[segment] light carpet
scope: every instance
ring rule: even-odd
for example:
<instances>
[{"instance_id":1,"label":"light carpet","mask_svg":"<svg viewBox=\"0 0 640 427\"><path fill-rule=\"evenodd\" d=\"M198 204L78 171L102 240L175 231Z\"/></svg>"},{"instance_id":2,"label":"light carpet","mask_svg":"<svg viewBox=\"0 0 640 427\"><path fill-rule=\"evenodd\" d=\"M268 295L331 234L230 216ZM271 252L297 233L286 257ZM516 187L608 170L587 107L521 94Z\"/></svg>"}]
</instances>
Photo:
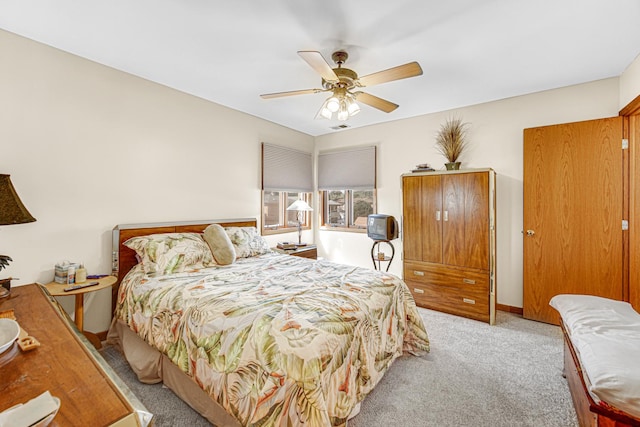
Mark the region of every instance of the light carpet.
<instances>
[{"instance_id":1,"label":"light carpet","mask_svg":"<svg viewBox=\"0 0 640 427\"><path fill-rule=\"evenodd\" d=\"M523 319L515 314L499 312L495 326L443 313L419 308L430 338L432 352L422 357L404 356L396 360L379 384L363 402L360 413L348 422L348 427L407 426L485 426L577 427L578 424L566 381L562 376L563 364L562 334L559 327ZM102 351L103 356L132 391L155 417L155 427L210 426L208 422L175 396L172 391L159 384L147 385L139 382L120 353L115 348L107 346Z\"/></svg>"}]
</instances>

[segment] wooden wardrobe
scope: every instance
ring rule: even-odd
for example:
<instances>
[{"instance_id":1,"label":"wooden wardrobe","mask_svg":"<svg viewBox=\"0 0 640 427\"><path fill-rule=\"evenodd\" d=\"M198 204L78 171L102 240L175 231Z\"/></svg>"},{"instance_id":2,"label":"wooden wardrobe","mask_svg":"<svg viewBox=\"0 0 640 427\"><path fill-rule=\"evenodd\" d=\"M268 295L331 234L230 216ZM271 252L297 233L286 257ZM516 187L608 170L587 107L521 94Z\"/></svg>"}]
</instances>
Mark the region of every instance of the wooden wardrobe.
<instances>
[{"instance_id":1,"label":"wooden wardrobe","mask_svg":"<svg viewBox=\"0 0 640 427\"><path fill-rule=\"evenodd\" d=\"M495 320L496 285L495 236L495 172L490 169L469 169L471 170L428 172L406 174L402 176L403 203L403 252L404 278L419 306L479 320L493 324Z\"/></svg>"},{"instance_id":2,"label":"wooden wardrobe","mask_svg":"<svg viewBox=\"0 0 640 427\"><path fill-rule=\"evenodd\" d=\"M559 323L558 315L549 305L549 300L555 295L564 293L593 295L630 302L636 310L640 310L640 200L640 95L615 117L524 129L523 292L523 314L525 318L555 324Z\"/></svg>"}]
</instances>

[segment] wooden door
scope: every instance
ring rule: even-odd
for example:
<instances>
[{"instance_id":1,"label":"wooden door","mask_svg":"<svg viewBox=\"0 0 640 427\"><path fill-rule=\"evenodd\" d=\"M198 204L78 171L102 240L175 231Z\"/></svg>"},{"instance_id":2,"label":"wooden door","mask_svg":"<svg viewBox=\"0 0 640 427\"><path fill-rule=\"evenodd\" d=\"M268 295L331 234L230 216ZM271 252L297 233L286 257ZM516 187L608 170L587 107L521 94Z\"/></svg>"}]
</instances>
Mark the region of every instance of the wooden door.
<instances>
[{"instance_id":1,"label":"wooden door","mask_svg":"<svg viewBox=\"0 0 640 427\"><path fill-rule=\"evenodd\" d=\"M628 162L629 173L628 184L629 196L628 211L629 229L627 238L628 244L628 255L625 260L629 273L628 282L625 289L628 300L636 311L640 312L640 264L637 260L640 260L640 94L622 109L620 113L625 118L625 136L629 139Z\"/></svg>"},{"instance_id":2,"label":"wooden door","mask_svg":"<svg viewBox=\"0 0 640 427\"><path fill-rule=\"evenodd\" d=\"M442 259L442 246L441 241L442 237L441 222L442 201L441 176L416 176L403 178L403 207L404 212L403 229L404 259L409 260L434 262L440 263Z\"/></svg>"},{"instance_id":3,"label":"wooden door","mask_svg":"<svg viewBox=\"0 0 640 427\"><path fill-rule=\"evenodd\" d=\"M622 237L623 193L622 118L603 119L528 129L524 130L524 211L523 215L524 247L523 313L525 318L558 324L558 315L548 304L552 296L563 293L596 295L614 299L623 299L623 241Z\"/></svg>"},{"instance_id":4,"label":"wooden door","mask_svg":"<svg viewBox=\"0 0 640 427\"><path fill-rule=\"evenodd\" d=\"M640 261L640 219L640 99L636 98L635 109L635 113L628 116L629 126L629 145L630 149L629 158L630 162L629 175L630 186L629 221L629 234L628 239L629 243L628 264L629 271L628 294L628 299L636 311L640 312Z\"/></svg>"}]
</instances>

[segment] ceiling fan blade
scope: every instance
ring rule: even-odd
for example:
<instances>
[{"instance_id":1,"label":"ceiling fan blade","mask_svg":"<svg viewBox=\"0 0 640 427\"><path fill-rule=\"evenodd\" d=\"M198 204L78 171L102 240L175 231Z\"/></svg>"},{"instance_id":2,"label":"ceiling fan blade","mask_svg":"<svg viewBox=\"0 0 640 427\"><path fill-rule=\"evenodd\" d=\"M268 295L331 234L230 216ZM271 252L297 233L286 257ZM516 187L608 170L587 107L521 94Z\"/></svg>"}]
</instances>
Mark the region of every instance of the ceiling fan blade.
<instances>
[{"instance_id":1,"label":"ceiling fan blade","mask_svg":"<svg viewBox=\"0 0 640 427\"><path fill-rule=\"evenodd\" d=\"M380 110L384 112L389 113L395 110L399 106L391 102L367 93L361 92L355 92L354 95L358 101Z\"/></svg>"},{"instance_id":2,"label":"ceiling fan blade","mask_svg":"<svg viewBox=\"0 0 640 427\"><path fill-rule=\"evenodd\" d=\"M367 75L359 78L359 86L366 86L366 87L388 82L421 75L424 73L418 62L413 62L409 63L385 70Z\"/></svg>"},{"instance_id":3,"label":"ceiling fan blade","mask_svg":"<svg viewBox=\"0 0 640 427\"><path fill-rule=\"evenodd\" d=\"M320 52L314 51L299 51L297 52L325 81L332 82L338 82L339 80L338 76L335 73L332 68L323 57Z\"/></svg>"},{"instance_id":4,"label":"ceiling fan blade","mask_svg":"<svg viewBox=\"0 0 640 427\"><path fill-rule=\"evenodd\" d=\"M266 94L261 94L260 97L264 99L268 99L299 95L317 93L323 91L320 89L306 89L304 90L299 90L283 92L274 93Z\"/></svg>"}]
</instances>

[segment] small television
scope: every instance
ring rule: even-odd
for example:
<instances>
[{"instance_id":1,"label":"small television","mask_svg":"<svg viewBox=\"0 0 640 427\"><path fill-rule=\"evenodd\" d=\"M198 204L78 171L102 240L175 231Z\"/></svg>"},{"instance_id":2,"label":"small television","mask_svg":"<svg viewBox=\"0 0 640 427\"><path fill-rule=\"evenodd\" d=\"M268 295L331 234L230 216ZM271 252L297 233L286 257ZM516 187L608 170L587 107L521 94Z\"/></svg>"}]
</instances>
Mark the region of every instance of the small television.
<instances>
[{"instance_id":1,"label":"small television","mask_svg":"<svg viewBox=\"0 0 640 427\"><path fill-rule=\"evenodd\" d=\"M397 222L393 216L384 214L369 214L367 221L367 233L369 238L378 241L389 241L398 237L398 229Z\"/></svg>"}]
</instances>

